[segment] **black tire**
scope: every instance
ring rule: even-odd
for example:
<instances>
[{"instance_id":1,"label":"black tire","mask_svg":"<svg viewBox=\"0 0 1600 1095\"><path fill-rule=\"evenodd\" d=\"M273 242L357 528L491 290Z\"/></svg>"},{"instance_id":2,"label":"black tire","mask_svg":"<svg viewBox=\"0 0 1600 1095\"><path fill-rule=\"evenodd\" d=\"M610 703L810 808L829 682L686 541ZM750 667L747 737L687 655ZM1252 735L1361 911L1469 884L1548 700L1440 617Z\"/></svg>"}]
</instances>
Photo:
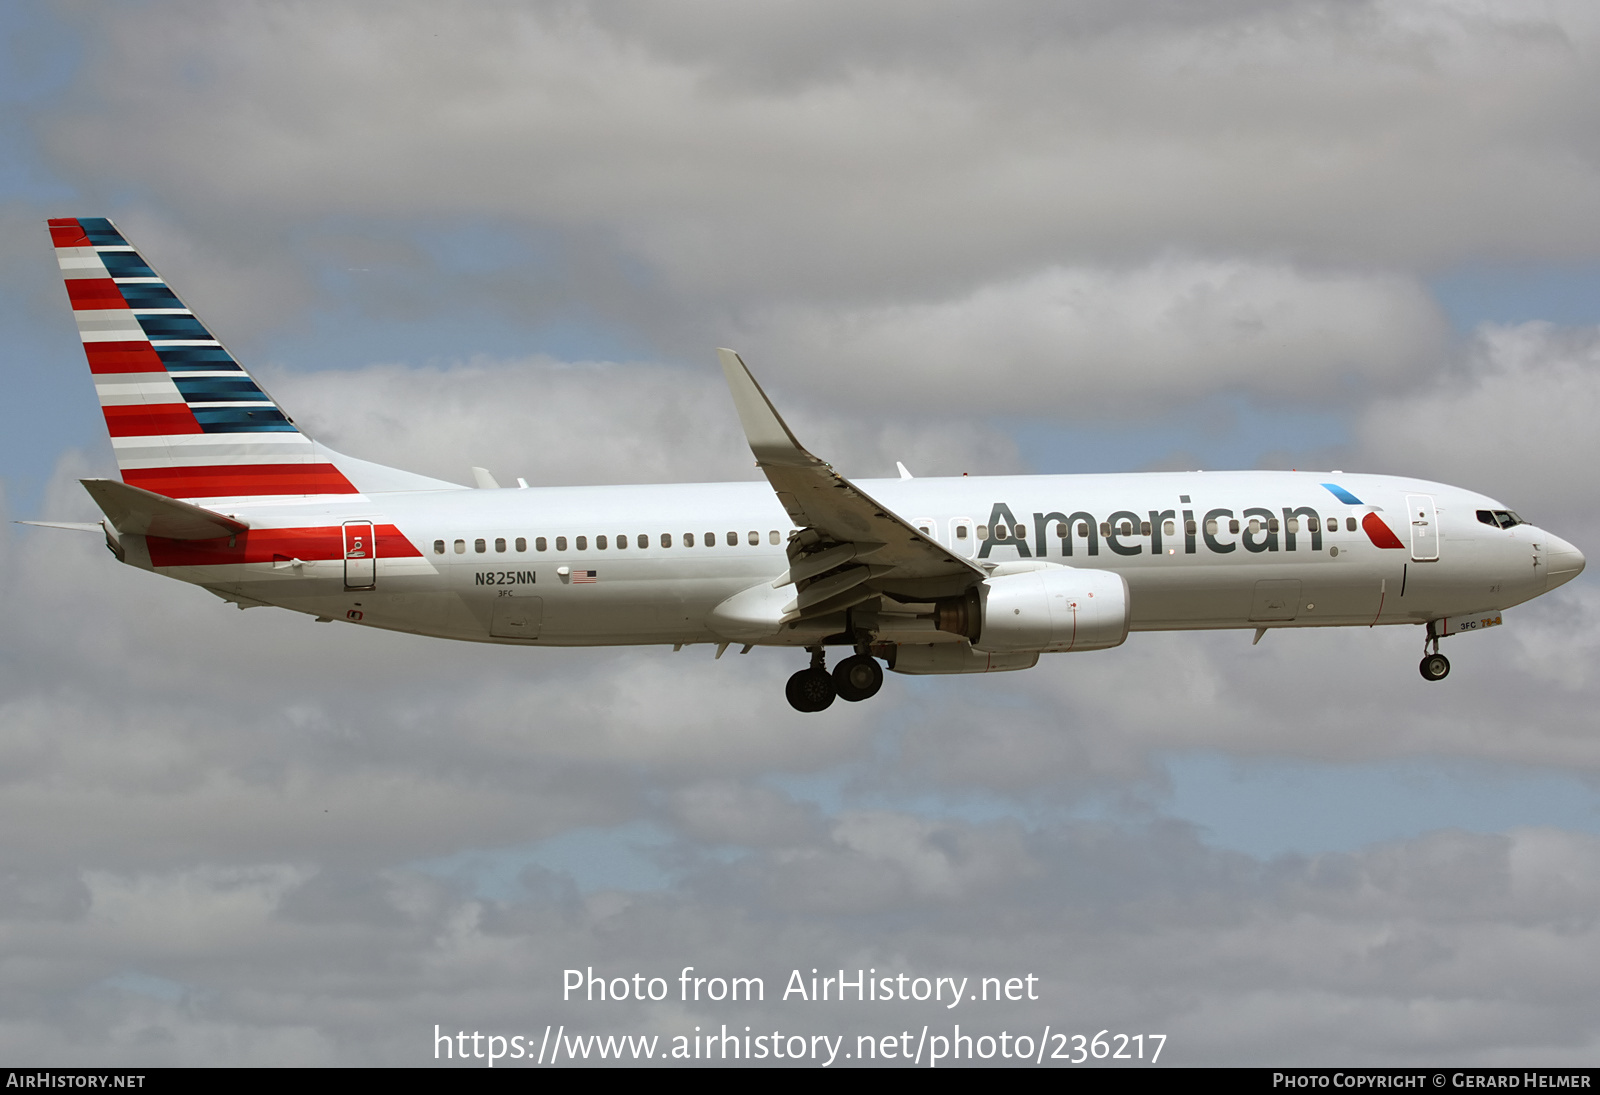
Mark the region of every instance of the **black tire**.
<instances>
[{"instance_id":1,"label":"black tire","mask_svg":"<svg viewBox=\"0 0 1600 1095\"><path fill-rule=\"evenodd\" d=\"M1419 668L1421 675L1425 680L1432 681L1442 680L1449 674L1450 664L1447 658L1441 654L1431 654L1424 657L1421 662Z\"/></svg>"},{"instance_id":2,"label":"black tire","mask_svg":"<svg viewBox=\"0 0 1600 1095\"><path fill-rule=\"evenodd\" d=\"M836 690L832 676L826 670L809 668L793 674L786 685L786 697L795 710L808 713L822 711L831 705L836 696Z\"/></svg>"},{"instance_id":3,"label":"black tire","mask_svg":"<svg viewBox=\"0 0 1600 1095\"><path fill-rule=\"evenodd\" d=\"M855 655L840 662L833 670L832 679L839 698L849 702L858 702L874 696L881 688L884 678L883 672L877 661L869 655Z\"/></svg>"}]
</instances>

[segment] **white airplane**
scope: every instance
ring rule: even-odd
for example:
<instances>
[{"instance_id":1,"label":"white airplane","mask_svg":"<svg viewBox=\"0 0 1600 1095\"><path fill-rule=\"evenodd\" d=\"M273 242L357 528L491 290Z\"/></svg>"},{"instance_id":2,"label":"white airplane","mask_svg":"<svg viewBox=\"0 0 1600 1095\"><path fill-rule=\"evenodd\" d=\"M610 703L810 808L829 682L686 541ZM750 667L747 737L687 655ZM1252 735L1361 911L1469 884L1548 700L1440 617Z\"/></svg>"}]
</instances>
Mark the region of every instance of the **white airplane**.
<instances>
[{"instance_id":1,"label":"white airplane","mask_svg":"<svg viewBox=\"0 0 1600 1095\"><path fill-rule=\"evenodd\" d=\"M82 480L106 517L98 526L33 522L99 530L118 561L198 585L241 608L272 605L335 621L455 639L536 646L691 644L792 646L810 653L810 665L789 678L786 697L801 712L873 696L888 669L914 675L1029 669L1043 653L1098 651L1120 645L1133 630L1268 629L1413 624L1424 627L1423 678L1439 681L1450 671L1440 639L1501 623L1501 611L1572 580L1586 565L1578 549L1483 495L1424 480L1337 472L1214 472L937 478L849 481L800 445L735 352L718 351L747 440L769 482L502 489L480 468L474 489L343 456L307 437L105 218L74 218L48 222L123 479ZM850 650L830 673L824 665L828 646Z\"/></svg>"}]
</instances>

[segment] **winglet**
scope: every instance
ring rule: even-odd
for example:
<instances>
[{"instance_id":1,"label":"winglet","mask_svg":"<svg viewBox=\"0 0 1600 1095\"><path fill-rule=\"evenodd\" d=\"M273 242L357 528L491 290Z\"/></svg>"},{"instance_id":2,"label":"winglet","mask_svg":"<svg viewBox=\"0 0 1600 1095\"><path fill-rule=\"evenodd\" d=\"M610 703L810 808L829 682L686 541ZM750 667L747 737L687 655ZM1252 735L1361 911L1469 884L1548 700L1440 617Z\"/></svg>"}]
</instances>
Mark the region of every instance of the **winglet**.
<instances>
[{"instance_id":1,"label":"winglet","mask_svg":"<svg viewBox=\"0 0 1600 1095\"><path fill-rule=\"evenodd\" d=\"M796 439L737 353L731 349L719 348L718 355L748 442L759 465L820 466L825 463L806 450Z\"/></svg>"},{"instance_id":2,"label":"winglet","mask_svg":"<svg viewBox=\"0 0 1600 1095\"><path fill-rule=\"evenodd\" d=\"M247 523L207 509L114 480L102 479L85 479L80 481L114 527L124 534L147 535L178 540L203 540L235 535L247 531L250 527Z\"/></svg>"}]
</instances>

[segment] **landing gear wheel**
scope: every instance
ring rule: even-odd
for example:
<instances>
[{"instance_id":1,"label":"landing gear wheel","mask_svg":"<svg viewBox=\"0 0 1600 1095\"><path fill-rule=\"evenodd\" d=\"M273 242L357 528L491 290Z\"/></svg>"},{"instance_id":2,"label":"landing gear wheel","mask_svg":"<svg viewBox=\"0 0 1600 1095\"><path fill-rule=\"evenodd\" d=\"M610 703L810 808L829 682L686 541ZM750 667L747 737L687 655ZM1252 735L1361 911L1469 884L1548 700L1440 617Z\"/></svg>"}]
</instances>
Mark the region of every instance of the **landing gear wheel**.
<instances>
[{"instance_id":1,"label":"landing gear wheel","mask_svg":"<svg viewBox=\"0 0 1600 1095\"><path fill-rule=\"evenodd\" d=\"M1420 663L1419 669L1422 676L1425 680L1436 681L1444 679L1450 671L1450 664L1447 658L1441 654L1434 653L1425 656Z\"/></svg>"},{"instance_id":2,"label":"landing gear wheel","mask_svg":"<svg viewBox=\"0 0 1600 1095\"><path fill-rule=\"evenodd\" d=\"M791 675L786 687L786 697L793 708L802 712L820 712L831 705L837 693L833 678L824 668L808 668Z\"/></svg>"},{"instance_id":3,"label":"landing gear wheel","mask_svg":"<svg viewBox=\"0 0 1600 1095\"><path fill-rule=\"evenodd\" d=\"M883 682L883 672L877 661L869 655L858 654L841 661L832 671L832 679L839 698L852 703L870 698L878 692Z\"/></svg>"}]
</instances>

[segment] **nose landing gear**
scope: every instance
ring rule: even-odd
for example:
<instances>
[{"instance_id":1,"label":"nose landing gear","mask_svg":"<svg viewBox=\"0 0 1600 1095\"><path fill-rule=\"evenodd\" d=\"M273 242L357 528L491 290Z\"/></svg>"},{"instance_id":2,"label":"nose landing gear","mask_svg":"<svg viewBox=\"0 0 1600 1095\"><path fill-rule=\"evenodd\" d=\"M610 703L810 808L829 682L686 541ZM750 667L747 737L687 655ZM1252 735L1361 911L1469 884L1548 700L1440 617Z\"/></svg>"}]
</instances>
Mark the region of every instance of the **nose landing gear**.
<instances>
[{"instance_id":1,"label":"nose landing gear","mask_svg":"<svg viewBox=\"0 0 1600 1095\"><path fill-rule=\"evenodd\" d=\"M1422 678L1429 681L1443 680L1449 674L1450 664L1447 658L1438 651L1440 636L1433 634L1433 625L1430 623L1425 641L1425 655L1418 666Z\"/></svg>"}]
</instances>

